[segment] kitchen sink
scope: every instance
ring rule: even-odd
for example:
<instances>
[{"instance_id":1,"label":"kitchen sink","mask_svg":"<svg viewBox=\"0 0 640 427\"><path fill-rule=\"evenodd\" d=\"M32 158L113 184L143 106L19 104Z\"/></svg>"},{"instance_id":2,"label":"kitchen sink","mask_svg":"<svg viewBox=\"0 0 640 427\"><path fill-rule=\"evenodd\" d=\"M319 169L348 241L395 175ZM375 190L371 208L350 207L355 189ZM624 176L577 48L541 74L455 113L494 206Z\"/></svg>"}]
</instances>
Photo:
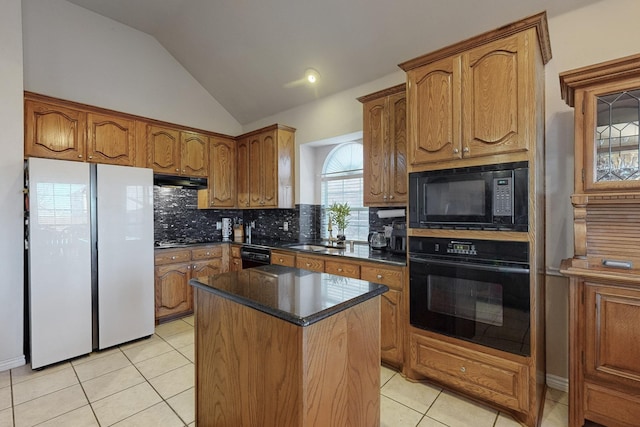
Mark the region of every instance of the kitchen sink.
<instances>
[{"instance_id":1,"label":"kitchen sink","mask_svg":"<svg viewBox=\"0 0 640 427\"><path fill-rule=\"evenodd\" d=\"M314 253L333 254L341 254L344 250L343 248L339 248L320 245L308 244L299 244L297 245L288 246L291 249L298 250L316 252Z\"/></svg>"},{"instance_id":2,"label":"kitchen sink","mask_svg":"<svg viewBox=\"0 0 640 427\"><path fill-rule=\"evenodd\" d=\"M290 249L309 251L317 252L324 251L331 248L319 245L304 244L289 246Z\"/></svg>"}]
</instances>

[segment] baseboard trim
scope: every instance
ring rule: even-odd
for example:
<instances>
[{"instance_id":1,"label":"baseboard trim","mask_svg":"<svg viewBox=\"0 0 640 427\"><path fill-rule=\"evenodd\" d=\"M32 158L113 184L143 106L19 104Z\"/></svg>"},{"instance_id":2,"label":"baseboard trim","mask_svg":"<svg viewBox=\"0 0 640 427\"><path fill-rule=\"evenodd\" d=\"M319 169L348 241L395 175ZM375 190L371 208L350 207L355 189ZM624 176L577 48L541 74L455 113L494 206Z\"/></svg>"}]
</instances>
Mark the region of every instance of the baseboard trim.
<instances>
[{"instance_id":1,"label":"baseboard trim","mask_svg":"<svg viewBox=\"0 0 640 427\"><path fill-rule=\"evenodd\" d=\"M569 387L568 379L563 377L555 376L557 375L547 374L546 377L546 383L548 387L568 393Z\"/></svg>"},{"instance_id":2,"label":"baseboard trim","mask_svg":"<svg viewBox=\"0 0 640 427\"><path fill-rule=\"evenodd\" d=\"M22 355L15 358L0 361L0 372L8 370L17 367L21 366L26 364L26 359L24 355Z\"/></svg>"}]
</instances>

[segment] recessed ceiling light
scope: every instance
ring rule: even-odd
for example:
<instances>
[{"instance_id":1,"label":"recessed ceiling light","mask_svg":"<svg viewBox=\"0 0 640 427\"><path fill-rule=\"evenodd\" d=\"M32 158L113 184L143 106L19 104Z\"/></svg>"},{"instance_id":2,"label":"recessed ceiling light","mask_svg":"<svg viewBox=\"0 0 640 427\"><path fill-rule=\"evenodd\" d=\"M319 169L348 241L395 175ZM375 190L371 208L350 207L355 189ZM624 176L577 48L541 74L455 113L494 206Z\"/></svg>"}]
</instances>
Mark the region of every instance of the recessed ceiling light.
<instances>
[{"instance_id":1,"label":"recessed ceiling light","mask_svg":"<svg viewBox=\"0 0 640 427\"><path fill-rule=\"evenodd\" d=\"M312 84L316 83L319 79L319 73L314 69L310 68L305 71L305 77L308 82Z\"/></svg>"}]
</instances>

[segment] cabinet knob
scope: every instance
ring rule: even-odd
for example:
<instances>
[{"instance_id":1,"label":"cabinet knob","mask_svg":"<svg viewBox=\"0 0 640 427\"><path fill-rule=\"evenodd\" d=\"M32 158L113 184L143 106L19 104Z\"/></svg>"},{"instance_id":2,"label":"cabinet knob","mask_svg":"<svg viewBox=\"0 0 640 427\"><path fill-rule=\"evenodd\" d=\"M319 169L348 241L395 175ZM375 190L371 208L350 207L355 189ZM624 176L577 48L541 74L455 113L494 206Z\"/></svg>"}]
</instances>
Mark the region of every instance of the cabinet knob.
<instances>
[{"instance_id":1,"label":"cabinet knob","mask_svg":"<svg viewBox=\"0 0 640 427\"><path fill-rule=\"evenodd\" d=\"M387 199L387 195L383 195L383 199L386 200Z\"/></svg>"},{"instance_id":2,"label":"cabinet knob","mask_svg":"<svg viewBox=\"0 0 640 427\"><path fill-rule=\"evenodd\" d=\"M186 173L186 170L184 169L183 168L182 173Z\"/></svg>"},{"instance_id":3,"label":"cabinet knob","mask_svg":"<svg viewBox=\"0 0 640 427\"><path fill-rule=\"evenodd\" d=\"M307 268L308 267L312 265L310 263L306 263Z\"/></svg>"},{"instance_id":4,"label":"cabinet knob","mask_svg":"<svg viewBox=\"0 0 640 427\"><path fill-rule=\"evenodd\" d=\"M338 272L342 272L344 270L342 268L338 268L337 270Z\"/></svg>"},{"instance_id":5,"label":"cabinet knob","mask_svg":"<svg viewBox=\"0 0 640 427\"><path fill-rule=\"evenodd\" d=\"M283 259L281 258L279 258L279 262L283 262Z\"/></svg>"},{"instance_id":6,"label":"cabinet knob","mask_svg":"<svg viewBox=\"0 0 640 427\"><path fill-rule=\"evenodd\" d=\"M459 153L459 149L455 148L453 151L454 154L458 154Z\"/></svg>"},{"instance_id":7,"label":"cabinet knob","mask_svg":"<svg viewBox=\"0 0 640 427\"><path fill-rule=\"evenodd\" d=\"M381 279L384 277L380 274L378 274L377 277L377 279Z\"/></svg>"},{"instance_id":8,"label":"cabinet knob","mask_svg":"<svg viewBox=\"0 0 640 427\"><path fill-rule=\"evenodd\" d=\"M460 372L464 373L466 372L466 368L464 366L460 368Z\"/></svg>"},{"instance_id":9,"label":"cabinet knob","mask_svg":"<svg viewBox=\"0 0 640 427\"><path fill-rule=\"evenodd\" d=\"M82 154L78 154L78 158L82 158Z\"/></svg>"},{"instance_id":10,"label":"cabinet knob","mask_svg":"<svg viewBox=\"0 0 640 427\"><path fill-rule=\"evenodd\" d=\"M391 199L392 199L395 197L392 195L388 197Z\"/></svg>"},{"instance_id":11,"label":"cabinet knob","mask_svg":"<svg viewBox=\"0 0 640 427\"><path fill-rule=\"evenodd\" d=\"M470 151L469 147L466 147L462 150L466 153L468 153Z\"/></svg>"},{"instance_id":12,"label":"cabinet knob","mask_svg":"<svg viewBox=\"0 0 640 427\"><path fill-rule=\"evenodd\" d=\"M191 265L188 265L187 268L188 270L191 269Z\"/></svg>"},{"instance_id":13,"label":"cabinet knob","mask_svg":"<svg viewBox=\"0 0 640 427\"><path fill-rule=\"evenodd\" d=\"M174 260L176 259L176 256L172 256L171 259Z\"/></svg>"},{"instance_id":14,"label":"cabinet knob","mask_svg":"<svg viewBox=\"0 0 640 427\"><path fill-rule=\"evenodd\" d=\"M87 157L90 159L91 159L94 157L92 156Z\"/></svg>"},{"instance_id":15,"label":"cabinet knob","mask_svg":"<svg viewBox=\"0 0 640 427\"><path fill-rule=\"evenodd\" d=\"M210 254L210 252L206 252L206 255L209 256Z\"/></svg>"},{"instance_id":16,"label":"cabinet knob","mask_svg":"<svg viewBox=\"0 0 640 427\"><path fill-rule=\"evenodd\" d=\"M180 169L178 168L175 169L176 172L180 172Z\"/></svg>"}]
</instances>

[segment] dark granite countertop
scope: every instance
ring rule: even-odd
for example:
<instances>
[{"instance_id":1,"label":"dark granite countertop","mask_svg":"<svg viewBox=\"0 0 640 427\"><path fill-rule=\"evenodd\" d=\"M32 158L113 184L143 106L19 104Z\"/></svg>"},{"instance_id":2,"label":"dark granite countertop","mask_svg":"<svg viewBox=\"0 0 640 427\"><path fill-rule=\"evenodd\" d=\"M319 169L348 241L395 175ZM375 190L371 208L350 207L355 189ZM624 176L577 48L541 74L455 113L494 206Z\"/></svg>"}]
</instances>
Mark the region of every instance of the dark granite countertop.
<instances>
[{"instance_id":1,"label":"dark granite countertop","mask_svg":"<svg viewBox=\"0 0 640 427\"><path fill-rule=\"evenodd\" d=\"M289 267L268 265L238 271L191 279L189 283L193 286L300 326L307 326L382 294L388 290L387 286L361 280Z\"/></svg>"},{"instance_id":2,"label":"dark granite countertop","mask_svg":"<svg viewBox=\"0 0 640 427\"><path fill-rule=\"evenodd\" d=\"M264 247L269 249L288 250L297 252L357 259L365 261L371 261L400 266L407 266L406 256L401 254L396 254L386 250L376 250L372 249L366 244L355 244L352 252L348 244L345 249L331 248L324 250L313 250L295 249L291 246L307 245L323 246L327 244L323 242L286 242L275 239L261 239L253 238L251 243L227 242L203 242L187 244L181 243L166 243L160 246L156 246L156 249L195 248L199 246L226 243Z\"/></svg>"}]
</instances>

